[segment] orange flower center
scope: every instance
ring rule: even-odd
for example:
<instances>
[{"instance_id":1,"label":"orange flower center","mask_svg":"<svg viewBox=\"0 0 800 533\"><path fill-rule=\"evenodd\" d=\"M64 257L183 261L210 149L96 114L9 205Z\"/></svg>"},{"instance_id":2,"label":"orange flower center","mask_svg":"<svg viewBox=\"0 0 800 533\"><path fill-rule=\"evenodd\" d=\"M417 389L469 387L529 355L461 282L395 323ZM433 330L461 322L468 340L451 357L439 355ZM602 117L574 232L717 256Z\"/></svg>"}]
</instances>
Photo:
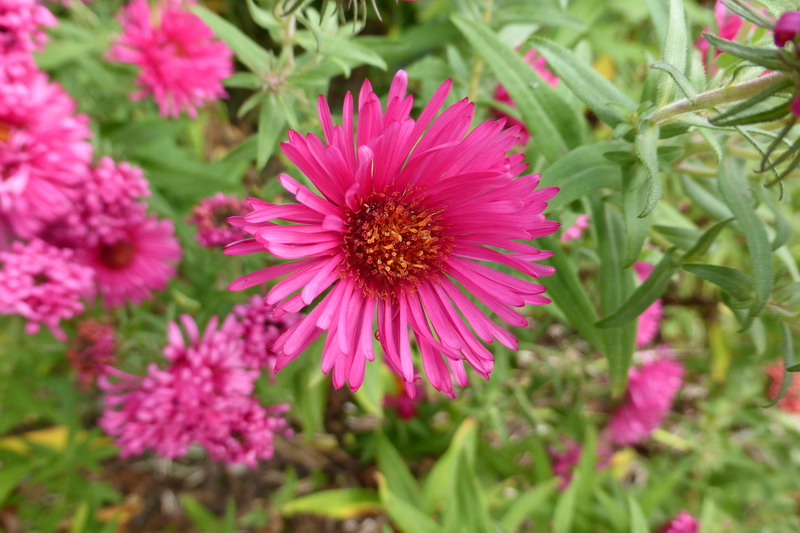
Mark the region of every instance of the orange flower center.
<instances>
[{"instance_id":1,"label":"orange flower center","mask_svg":"<svg viewBox=\"0 0 800 533\"><path fill-rule=\"evenodd\" d=\"M135 248L131 243L123 241L110 245L101 245L100 250L100 259L106 266L112 269L121 269L128 266L132 262L135 255Z\"/></svg>"},{"instance_id":2,"label":"orange flower center","mask_svg":"<svg viewBox=\"0 0 800 533\"><path fill-rule=\"evenodd\" d=\"M11 136L11 128L10 124L0 121L0 142L6 143L10 140Z\"/></svg>"},{"instance_id":3,"label":"orange flower center","mask_svg":"<svg viewBox=\"0 0 800 533\"><path fill-rule=\"evenodd\" d=\"M362 200L359 210L348 213L343 248L345 254L346 274L353 275L366 294L389 297L391 290L411 288L425 279L431 278L444 271L444 261L452 249L452 237L445 235L440 214L422 206L416 200L407 204L381 193L374 193Z\"/></svg>"}]
</instances>

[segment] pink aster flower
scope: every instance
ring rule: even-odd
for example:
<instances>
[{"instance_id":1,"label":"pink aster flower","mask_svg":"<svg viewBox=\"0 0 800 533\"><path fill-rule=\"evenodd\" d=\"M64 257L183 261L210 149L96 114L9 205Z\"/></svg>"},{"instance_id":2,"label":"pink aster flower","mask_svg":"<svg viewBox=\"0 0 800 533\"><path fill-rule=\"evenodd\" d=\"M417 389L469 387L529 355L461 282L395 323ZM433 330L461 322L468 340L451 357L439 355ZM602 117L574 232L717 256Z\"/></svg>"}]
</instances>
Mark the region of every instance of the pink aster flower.
<instances>
[{"instance_id":1,"label":"pink aster flower","mask_svg":"<svg viewBox=\"0 0 800 533\"><path fill-rule=\"evenodd\" d=\"M86 116L74 116L75 102L56 84L50 83L45 74L37 73L18 81L0 84L0 226L6 226L8 232L23 238L30 238L36 235L44 223L62 217L72 206L72 200L77 194L76 188L86 177L92 149L87 140L90 135Z\"/></svg>"},{"instance_id":2,"label":"pink aster flower","mask_svg":"<svg viewBox=\"0 0 800 533\"><path fill-rule=\"evenodd\" d=\"M132 64L140 68L137 80L140 90L132 94L132 99L137 100L152 95L158 104L161 115L165 117L176 117L185 110L192 118L197 116L196 108L227 96L221 82L233 72L232 53L228 46L217 39L211 30L202 20L186 9L194 2L177 0L159 0L153 9L147 0L133 0L127 4L119 18L124 30L110 50L110 58L115 61Z\"/></svg>"},{"instance_id":3,"label":"pink aster flower","mask_svg":"<svg viewBox=\"0 0 800 533\"><path fill-rule=\"evenodd\" d=\"M82 250L81 257L82 261L95 270L98 286L106 307L113 307L121 305L127 301L138 303L153 296L151 291L162 290L175 274L175 265L181 259L181 249L175 236L172 222L145 215L143 209L138 220L129 220L127 225L121 229L121 237L112 241L101 242Z\"/></svg>"},{"instance_id":4,"label":"pink aster flower","mask_svg":"<svg viewBox=\"0 0 800 533\"><path fill-rule=\"evenodd\" d=\"M246 304L234 306L234 312L240 322L245 343L242 358L245 366L256 369L267 368L270 373L274 373L277 355L273 350L273 345L279 336L304 317L302 313L286 313L276 317L274 306L265 305L262 297L255 295Z\"/></svg>"},{"instance_id":5,"label":"pink aster flower","mask_svg":"<svg viewBox=\"0 0 800 533\"><path fill-rule=\"evenodd\" d=\"M700 525L697 519L696 519L685 510L681 510L675 518L659 530L659 533L698 533Z\"/></svg>"},{"instance_id":6,"label":"pink aster flower","mask_svg":"<svg viewBox=\"0 0 800 533\"><path fill-rule=\"evenodd\" d=\"M741 17L728 10L721 0L717 0L715 7L715 16L717 28L717 36L723 39L730 40L734 40L737 36L743 25L744 21ZM707 62L710 45L702 36L696 41L695 46L699 49L704 64L708 70ZM714 58L718 57L722 53L718 49L715 53ZM707 33L712 30L706 26L703 33ZM710 70L715 71L717 66L712 66Z\"/></svg>"},{"instance_id":7,"label":"pink aster flower","mask_svg":"<svg viewBox=\"0 0 800 533\"><path fill-rule=\"evenodd\" d=\"M525 168L522 154L505 156L518 140L519 127L503 130L504 121L485 121L469 132L474 108L465 98L434 118L449 92L451 81L445 82L435 93L417 121L409 117L413 98L406 95L407 75L400 70L391 85L386 111L366 80L358 97L358 118L354 118L351 95L345 97L342 125L334 125L326 100L320 95L318 107L325 140L291 131L282 151L319 190L321 197L288 175L280 175L280 182L298 200L298 204L276 205L250 198L251 214L230 220L255 238L228 245L227 254L269 253L290 262L258 270L231 283L231 290L245 289L288 274L265 297L280 312L295 312L323 296L307 317L290 328L275 343L278 371L301 353L324 331L328 331L323 351L322 370L333 375L333 384L358 389L363 381L366 361L373 361L373 325L375 321L386 364L403 379L408 394L414 395L414 369L409 328L419 347L424 370L433 387L453 396L452 376L461 387L467 384L466 364L487 380L493 368L493 354L481 343L495 340L516 350L517 338L493 322L464 292L470 293L509 324L524 328L528 320L512 308L549 303L542 286L488 266L484 262L503 264L533 278L552 273L553 268L534 263L552 255L523 242L553 233L559 227L541 214L557 188L537 189L539 175L518 176ZM288 221L289 225L274 224L273 220Z\"/></svg>"},{"instance_id":8,"label":"pink aster flower","mask_svg":"<svg viewBox=\"0 0 800 533\"><path fill-rule=\"evenodd\" d=\"M585 230L589 228L588 222L589 218L586 214L578 215L576 222L562 233L561 240L563 242L567 242L581 238Z\"/></svg>"},{"instance_id":9,"label":"pink aster flower","mask_svg":"<svg viewBox=\"0 0 800 533\"><path fill-rule=\"evenodd\" d=\"M572 479L574 469L580 461L582 449L579 444L568 438L564 438L562 449L552 446L548 446L548 453L551 459L553 473L559 480L558 490L563 491L568 487Z\"/></svg>"},{"instance_id":10,"label":"pink aster flower","mask_svg":"<svg viewBox=\"0 0 800 533\"><path fill-rule=\"evenodd\" d=\"M42 29L57 25L57 20L47 8L41 5L35 0L0 0L0 57L8 56L12 54L20 53L29 54L36 50L40 50L47 41L47 36Z\"/></svg>"},{"instance_id":11,"label":"pink aster flower","mask_svg":"<svg viewBox=\"0 0 800 533\"><path fill-rule=\"evenodd\" d=\"M668 412L678 391L683 383L684 367L672 355L671 349L665 345L656 348L657 357L629 371L629 381L626 397L622 405L614 412L608 426L610 443L620 445L635 445L647 439L654 429L660 425Z\"/></svg>"},{"instance_id":12,"label":"pink aster flower","mask_svg":"<svg viewBox=\"0 0 800 533\"><path fill-rule=\"evenodd\" d=\"M636 346L640 348L652 342L656 337L660 329L660 323L663 317L663 303L661 299L657 299L639 316L638 321L636 337ZM641 261L634 263L633 268L640 280L643 281L650 275L654 268L651 264Z\"/></svg>"},{"instance_id":13,"label":"pink aster flower","mask_svg":"<svg viewBox=\"0 0 800 533\"><path fill-rule=\"evenodd\" d=\"M81 387L85 391L89 390L99 376L103 375L106 367L114 363L114 357L117 347L113 328L110 324L91 319L80 321L77 328L77 334L67 351L67 357L77 376Z\"/></svg>"},{"instance_id":14,"label":"pink aster flower","mask_svg":"<svg viewBox=\"0 0 800 533\"><path fill-rule=\"evenodd\" d=\"M18 314L27 320L26 330L27 334L36 334L42 325L47 326L56 338L66 342L66 336L60 325L60 321L71 318L83 311L84 307L81 299L91 295L93 287L93 274L91 270L73 261L73 251L65 249L58 249L38 240L34 240L26 244L18 241L12 244L10 250L0 251L0 314Z\"/></svg>"},{"instance_id":15,"label":"pink aster flower","mask_svg":"<svg viewBox=\"0 0 800 533\"><path fill-rule=\"evenodd\" d=\"M177 324L171 321L168 331L168 344L164 351L170 366L163 370L154 364L149 365L147 376L138 377L113 369L108 369L108 375L100 379L100 386L105 392L105 410L99 423L107 433L116 437L123 457L139 454L149 449L166 459L185 455L190 444L197 443L207 449L212 458L230 463L244 463L252 467L260 459L269 459L273 453L273 438L276 433L287 433L285 420L279 416L288 409L285 405L263 408L251 395L259 372L244 368L241 358L243 346L240 327L232 314L218 327L217 317L211 319L202 335L192 317L182 315L181 322L186 333L186 339ZM110 377L118 378L113 383Z\"/></svg>"},{"instance_id":16,"label":"pink aster flower","mask_svg":"<svg viewBox=\"0 0 800 533\"><path fill-rule=\"evenodd\" d=\"M112 244L126 238L128 226L142 219L146 206L141 200L150 195L148 182L144 177L141 169L126 162L118 163L108 157L102 157L96 168L91 169L86 180L80 184L80 193L73 203L73 207L63 219L59 220L46 230L47 239L62 246L75 248L105 244Z\"/></svg>"},{"instance_id":17,"label":"pink aster flower","mask_svg":"<svg viewBox=\"0 0 800 533\"><path fill-rule=\"evenodd\" d=\"M523 57L544 81L554 88L558 85L559 78L552 73L547 67L547 63L544 57L539 55L538 52L532 49ZM526 145L530 137L529 133L521 121L513 117L498 109L492 108L492 112L496 118L506 118L508 126L519 126L520 130L520 139L519 144ZM494 100L509 106L515 109L516 106L506 89L502 84L498 84L494 93Z\"/></svg>"},{"instance_id":18,"label":"pink aster flower","mask_svg":"<svg viewBox=\"0 0 800 533\"><path fill-rule=\"evenodd\" d=\"M196 225L198 230L196 236L199 243L206 247L213 247L224 246L234 241L245 238L246 234L241 229L231 225L227 222L229 217L242 215L248 210L247 203L232 195L225 195L221 193L217 193L213 196L202 200L199 205L195 206L192 211L192 216L187 220L191 224Z\"/></svg>"}]
</instances>

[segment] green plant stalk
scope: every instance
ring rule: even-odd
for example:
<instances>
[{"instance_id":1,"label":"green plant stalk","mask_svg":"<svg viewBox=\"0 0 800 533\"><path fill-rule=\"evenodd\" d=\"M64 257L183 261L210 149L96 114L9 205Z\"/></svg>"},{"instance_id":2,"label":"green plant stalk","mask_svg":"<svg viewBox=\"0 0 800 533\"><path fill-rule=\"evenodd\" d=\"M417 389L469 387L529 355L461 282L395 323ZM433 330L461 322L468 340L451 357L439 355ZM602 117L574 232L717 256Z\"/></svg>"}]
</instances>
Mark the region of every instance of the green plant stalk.
<instances>
[{"instance_id":1,"label":"green plant stalk","mask_svg":"<svg viewBox=\"0 0 800 533\"><path fill-rule=\"evenodd\" d=\"M477 100L478 88L483 67L483 61L480 57L476 57L474 61L470 79L469 100L473 102ZM493 0L486 0L486 6L484 12L483 10L482 19L483 23L487 25L491 22L493 6Z\"/></svg>"},{"instance_id":2,"label":"green plant stalk","mask_svg":"<svg viewBox=\"0 0 800 533\"><path fill-rule=\"evenodd\" d=\"M658 110L649 117L649 121L655 124L661 124L676 116L699 110L710 109L720 104L728 103L745 100L754 96L769 87L788 77L787 73L779 72L765 75L755 79L698 94L694 99L685 98L669 104Z\"/></svg>"}]
</instances>

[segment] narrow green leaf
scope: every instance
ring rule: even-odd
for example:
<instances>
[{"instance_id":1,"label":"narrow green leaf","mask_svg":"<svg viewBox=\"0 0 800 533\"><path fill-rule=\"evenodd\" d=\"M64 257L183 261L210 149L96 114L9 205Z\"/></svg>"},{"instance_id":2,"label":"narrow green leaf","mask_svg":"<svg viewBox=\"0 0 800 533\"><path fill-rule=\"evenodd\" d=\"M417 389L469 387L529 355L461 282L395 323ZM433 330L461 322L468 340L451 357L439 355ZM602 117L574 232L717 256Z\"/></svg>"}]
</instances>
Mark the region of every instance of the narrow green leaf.
<instances>
[{"instance_id":1,"label":"narrow green leaf","mask_svg":"<svg viewBox=\"0 0 800 533\"><path fill-rule=\"evenodd\" d=\"M628 502L630 513L630 522L631 526L630 531L632 533L649 533L649 529L647 521L641 508L635 499L630 495L628 495Z\"/></svg>"},{"instance_id":2,"label":"narrow green leaf","mask_svg":"<svg viewBox=\"0 0 800 533\"><path fill-rule=\"evenodd\" d=\"M771 98L767 100L744 109L736 115L732 115L723 119L715 118L708 119L711 123L717 126L737 126L769 122L782 119L788 114L791 101L787 98Z\"/></svg>"},{"instance_id":3,"label":"narrow green leaf","mask_svg":"<svg viewBox=\"0 0 800 533\"><path fill-rule=\"evenodd\" d=\"M669 0L668 11L667 36L663 44L662 59L684 77L688 75L688 52L692 49L689 39L689 33L684 4L684 0ZM669 101L675 92L673 84L663 83L661 90L661 100L662 105Z\"/></svg>"},{"instance_id":4,"label":"narrow green leaf","mask_svg":"<svg viewBox=\"0 0 800 533\"><path fill-rule=\"evenodd\" d=\"M666 3L662 0L645 0L645 4L646 4L650 13L650 19L656 31L657 43L659 47L663 50L667 35L668 7Z\"/></svg>"},{"instance_id":5,"label":"narrow green leaf","mask_svg":"<svg viewBox=\"0 0 800 533\"><path fill-rule=\"evenodd\" d=\"M636 106L633 100L619 90L609 81L588 65L579 60L574 53L555 42L542 38L534 38L534 47L547 59L548 65L571 90L580 99L602 120L613 127L627 119L621 110L632 113Z\"/></svg>"},{"instance_id":6,"label":"narrow green leaf","mask_svg":"<svg viewBox=\"0 0 800 533\"><path fill-rule=\"evenodd\" d=\"M751 297L753 288L752 280L744 273L738 270L728 267L716 265L692 263L682 265L683 269L704 279L718 286L739 301L746 301Z\"/></svg>"},{"instance_id":7,"label":"narrow green leaf","mask_svg":"<svg viewBox=\"0 0 800 533\"><path fill-rule=\"evenodd\" d=\"M735 219L729 218L715 224L703 233L694 246L685 253L682 260L686 262L693 261L704 255L709 249L720 233L727 225L729 223Z\"/></svg>"},{"instance_id":8,"label":"narrow green leaf","mask_svg":"<svg viewBox=\"0 0 800 533\"><path fill-rule=\"evenodd\" d=\"M748 6L744 5L737 1L723 0L723 3L728 10L760 27L770 30L774 29L774 21L772 20L764 14L755 9L748 9Z\"/></svg>"},{"instance_id":9,"label":"narrow green leaf","mask_svg":"<svg viewBox=\"0 0 800 533\"><path fill-rule=\"evenodd\" d=\"M325 490L300 497L286 503L280 507L280 511L283 515L308 514L323 516L340 520L356 518L367 514L384 511L376 491L359 488L348 488L340 489Z\"/></svg>"},{"instance_id":10,"label":"narrow green leaf","mask_svg":"<svg viewBox=\"0 0 800 533\"><path fill-rule=\"evenodd\" d=\"M200 531L213 531L218 530L219 523L215 515L204 505L188 493L184 493L180 495L181 507L186 515L195 527Z\"/></svg>"},{"instance_id":11,"label":"narrow green leaf","mask_svg":"<svg viewBox=\"0 0 800 533\"><path fill-rule=\"evenodd\" d=\"M466 418L456 431L447 450L433 467L425 480L423 490L423 499L426 511L432 512L442 501L449 492L450 486L458 456L463 450L474 457L474 453L477 430L476 421L472 418Z\"/></svg>"},{"instance_id":12,"label":"narrow green leaf","mask_svg":"<svg viewBox=\"0 0 800 533\"><path fill-rule=\"evenodd\" d=\"M702 234L696 230L684 227L676 226L658 225L654 225L653 229L664 236L672 244L678 248L684 250L689 250L695 245Z\"/></svg>"},{"instance_id":13,"label":"narrow green leaf","mask_svg":"<svg viewBox=\"0 0 800 533\"><path fill-rule=\"evenodd\" d=\"M376 433L377 449L377 458L378 466L393 494L418 508L422 506L422 499L420 489L414 477L408 468L405 460L381 430Z\"/></svg>"},{"instance_id":14,"label":"narrow green leaf","mask_svg":"<svg viewBox=\"0 0 800 533\"><path fill-rule=\"evenodd\" d=\"M560 121L573 119L574 114L570 108L518 53L504 42L485 24L467 18L459 14L455 14L450 18L474 50L489 66L506 89L520 111L523 121L528 127L536 147L548 161L553 162L568 151L575 140L566 138L559 125Z\"/></svg>"},{"instance_id":15,"label":"narrow green leaf","mask_svg":"<svg viewBox=\"0 0 800 533\"><path fill-rule=\"evenodd\" d=\"M556 493L557 479L553 479L543 484L538 485L522 494L509 506L500 522L503 527L510 531L516 531L525 520L529 518L539 509L545 505L549 505L549 499Z\"/></svg>"},{"instance_id":16,"label":"narrow green leaf","mask_svg":"<svg viewBox=\"0 0 800 533\"><path fill-rule=\"evenodd\" d=\"M779 206L778 202L773 196L770 190L761 186L758 190L763 201L770 209L773 213L774 217L775 235L771 245L773 251L778 249L788 242L792 234L792 229Z\"/></svg>"},{"instance_id":17,"label":"narrow green leaf","mask_svg":"<svg viewBox=\"0 0 800 533\"><path fill-rule=\"evenodd\" d=\"M261 27L271 31L276 31L280 29L281 25L278 19L269 11L258 6L254 0L247 0L247 5L250 15L255 23Z\"/></svg>"},{"instance_id":18,"label":"narrow green leaf","mask_svg":"<svg viewBox=\"0 0 800 533\"><path fill-rule=\"evenodd\" d=\"M3 505L12 492L23 478L30 472L32 465L25 464L23 465L5 465L0 471L0 505Z\"/></svg>"},{"instance_id":19,"label":"narrow green leaf","mask_svg":"<svg viewBox=\"0 0 800 533\"><path fill-rule=\"evenodd\" d=\"M490 517L486 500L479 486L473 459L471 459L467 449L462 448L457 457L454 474L451 478L450 490L445 504L444 521L444 532L449 533L484 533L492 530Z\"/></svg>"},{"instance_id":20,"label":"narrow green leaf","mask_svg":"<svg viewBox=\"0 0 800 533\"><path fill-rule=\"evenodd\" d=\"M764 101L770 97L780 92L791 88L794 84L793 80L789 78L781 78L776 83L745 101L729 107L725 111L710 119L711 124L722 126L726 125L725 120L736 116L750 109L755 105Z\"/></svg>"},{"instance_id":21,"label":"narrow green leaf","mask_svg":"<svg viewBox=\"0 0 800 533\"><path fill-rule=\"evenodd\" d=\"M638 217L645 217L649 215L655 207L662 195L662 187L659 172L659 168L657 150L657 145L659 138L659 126L644 122L641 127L635 142L637 155L644 166L647 172L649 184L646 203Z\"/></svg>"},{"instance_id":22,"label":"narrow green leaf","mask_svg":"<svg viewBox=\"0 0 800 533\"><path fill-rule=\"evenodd\" d=\"M639 316L654 302L663 295L672 276L679 267L674 260L674 250L668 250L645 281L635 289L628 299L612 314L597 323L598 327L606 328L621 326L633 320Z\"/></svg>"},{"instance_id":23,"label":"narrow green leaf","mask_svg":"<svg viewBox=\"0 0 800 533\"><path fill-rule=\"evenodd\" d=\"M259 170L263 169L270 157L273 153L281 136L285 134L285 114L281 105L273 97L269 97L263 101L259 114L257 141L257 161L256 165Z\"/></svg>"},{"instance_id":24,"label":"narrow green leaf","mask_svg":"<svg viewBox=\"0 0 800 533\"><path fill-rule=\"evenodd\" d=\"M542 284L547 288L547 293L583 338L597 349L602 350L603 346L599 333L595 325L597 321L597 314L571 262L558 241L551 236L537 239L536 244L555 253L547 262L548 265L555 267L555 273L541 280Z\"/></svg>"},{"instance_id":25,"label":"narrow green leaf","mask_svg":"<svg viewBox=\"0 0 800 533\"><path fill-rule=\"evenodd\" d=\"M685 176L681 176L681 182L683 189L691 199L693 203L697 204L705 212L714 219L719 221L730 218L733 216L730 210L727 206L720 198L715 184L717 180L704 180L704 184L699 183L696 179ZM705 184L709 184L708 188Z\"/></svg>"},{"instance_id":26,"label":"narrow green leaf","mask_svg":"<svg viewBox=\"0 0 800 533\"><path fill-rule=\"evenodd\" d=\"M231 48L239 60L253 72L260 75L268 74L270 54L262 48L235 26L216 14L201 6L193 6L190 10L199 17L213 30L215 34Z\"/></svg>"},{"instance_id":27,"label":"narrow green leaf","mask_svg":"<svg viewBox=\"0 0 800 533\"><path fill-rule=\"evenodd\" d=\"M572 530L572 526L575 515L575 507L577 490L582 477L580 473L574 475L570 484L560 495L556 504L553 519L553 533L570 533Z\"/></svg>"},{"instance_id":28,"label":"narrow green leaf","mask_svg":"<svg viewBox=\"0 0 800 533\"><path fill-rule=\"evenodd\" d=\"M622 181L622 203L625 232L625 251L623 263L623 268L629 268L637 261L646 240L648 232L654 217L639 217L641 206L645 204L648 191L645 182L641 165L625 165L621 167Z\"/></svg>"},{"instance_id":29,"label":"narrow green leaf","mask_svg":"<svg viewBox=\"0 0 800 533\"><path fill-rule=\"evenodd\" d=\"M696 92L687 76L673 65L665 61L657 61L650 65L650 68L666 72L672 79L681 91L685 97L689 99L694 103L694 99Z\"/></svg>"},{"instance_id":30,"label":"narrow green leaf","mask_svg":"<svg viewBox=\"0 0 800 533\"><path fill-rule=\"evenodd\" d=\"M387 481L380 473L376 475L380 497L383 507L396 526L404 533L441 533L442 529L440 525L423 513L415 506L408 503L404 500L393 493L389 487Z\"/></svg>"},{"instance_id":31,"label":"narrow green leaf","mask_svg":"<svg viewBox=\"0 0 800 533\"><path fill-rule=\"evenodd\" d=\"M541 180L541 187L556 186L560 188L560 193L548 202L551 210L566 205L579 198L596 194L600 189L607 188L613 190L620 190L620 179L619 166L610 162L605 156L608 151L622 150L628 147L627 143L611 142L601 142L593 144L585 145L574 149L557 160L543 172Z\"/></svg>"},{"instance_id":32,"label":"narrow green leaf","mask_svg":"<svg viewBox=\"0 0 800 533\"><path fill-rule=\"evenodd\" d=\"M90 508L87 501L82 501L79 505L71 520L69 531L69 533L83 533L86 529L89 518Z\"/></svg>"},{"instance_id":33,"label":"narrow green leaf","mask_svg":"<svg viewBox=\"0 0 800 533\"><path fill-rule=\"evenodd\" d=\"M779 53L775 48L770 48L747 45L720 38L712 34L704 33L703 36L710 44L718 49L744 59L765 67L771 70L785 71L791 68L780 59Z\"/></svg>"},{"instance_id":34,"label":"narrow green leaf","mask_svg":"<svg viewBox=\"0 0 800 533\"><path fill-rule=\"evenodd\" d=\"M345 67L345 75L349 76L350 68L366 64L385 70L388 68L386 63L382 57L355 38L347 38L337 35L319 34L319 53ZM304 32L297 37L298 44L310 52L316 52L318 47L317 39Z\"/></svg>"},{"instance_id":35,"label":"narrow green leaf","mask_svg":"<svg viewBox=\"0 0 800 533\"><path fill-rule=\"evenodd\" d=\"M755 294L755 300L750 311L750 316L757 316L765 307L771 291L773 282L771 247L763 224L756 214L750 191L750 184L742 167L733 163L732 158L723 158L719 166L719 185L723 198L735 216L738 225L745 237L750 256Z\"/></svg>"}]
</instances>

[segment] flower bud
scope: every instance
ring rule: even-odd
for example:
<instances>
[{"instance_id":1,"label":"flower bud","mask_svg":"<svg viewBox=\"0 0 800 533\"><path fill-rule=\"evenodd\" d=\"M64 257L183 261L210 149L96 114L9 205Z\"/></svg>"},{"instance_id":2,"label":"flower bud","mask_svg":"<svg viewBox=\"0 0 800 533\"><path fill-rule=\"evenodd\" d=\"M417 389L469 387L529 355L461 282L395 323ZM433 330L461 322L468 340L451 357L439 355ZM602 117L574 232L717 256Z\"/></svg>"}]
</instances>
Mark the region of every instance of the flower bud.
<instances>
[{"instance_id":1,"label":"flower bud","mask_svg":"<svg viewBox=\"0 0 800 533\"><path fill-rule=\"evenodd\" d=\"M789 12L783 13L776 23L774 31L774 41L777 46L784 47L787 42L795 40L795 39L800 31L800 12L796 11L791 11Z\"/></svg>"}]
</instances>

